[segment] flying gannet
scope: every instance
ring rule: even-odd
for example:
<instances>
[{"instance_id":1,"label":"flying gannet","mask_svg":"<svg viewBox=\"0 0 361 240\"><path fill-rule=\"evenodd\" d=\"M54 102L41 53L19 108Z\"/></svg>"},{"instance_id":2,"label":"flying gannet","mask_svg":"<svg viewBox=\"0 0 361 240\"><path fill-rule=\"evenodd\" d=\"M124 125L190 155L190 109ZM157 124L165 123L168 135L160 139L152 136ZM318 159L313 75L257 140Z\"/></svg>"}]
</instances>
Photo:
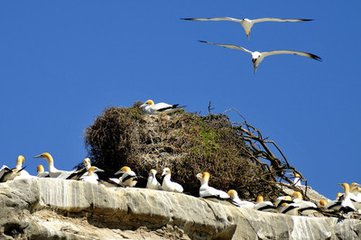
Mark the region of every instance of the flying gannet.
<instances>
[{"instance_id":1,"label":"flying gannet","mask_svg":"<svg viewBox=\"0 0 361 240\"><path fill-rule=\"evenodd\" d=\"M31 177L29 173L25 170L24 169L23 164L25 161L25 157L22 155L17 156L16 167L11 169L6 166L4 166L2 170L2 174L0 178L0 182L3 182L16 179L23 178L27 178Z\"/></svg>"},{"instance_id":2,"label":"flying gannet","mask_svg":"<svg viewBox=\"0 0 361 240\"><path fill-rule=\"evenodd\" d=\"M255 204L254 203L249 201L243 200L240 199L236 190L230 189L227 193L229 196L232 204L238 207L245 208L254 208Z\"/></svg>"},{"instance_id":3,"label":"flying gannet","mask_svg":"<svg viewBox=\"0 0 361 240\"><path fill-rule=\"evenodd\" d=\"M176 104L170 105L172 104L163 103L163 102L155 104L153 100L148 100L141 105L138 107L142 109L144 113L151 114L167 113L174 112L184 107L180 106L178 105L180 104Z\"/></svg>"},{"instance_id":4,"label":"flying gannet","mask_svg":"<svg viewBox=\"0 0 361 240\"><path fill-rule=\"evenodd\" d=\"M170 168L167 167L163 169L162 176L162 189L166 191L177 192L183 192L183 187L179 184L171 180L171 172Z\"/></svg>"},{"instance_id":5,"label":"flying gannet","mask_svg":"<svg viewBox=\"0 0 361 240\"><path fill-rule=\"evenodd\" d=\"M224 44L216 43L200 40L199 41L199 42L208 44L222 47L231 49L240 50L248 53L251 54L254 71L255 73L259 65L263 60L266 57L274 55L285 54L289 54L301 56L310 58L319 61L323 60L318 56L311 53L289 50L277 50L265 52L253 51L253 52L240 46L235 45L231 44Z\"/></svg>"},{"instance_id":6,"label":"flying gannet","mask_svg":"<svg viewBox=\"0 0 361 240\"><path fill-rule=\"evenodd\" d=\"M151 169L149 172L149 176L148 176L146 188L151 189L159 190L161 189L161 185L158 181L156 177L157 171L155 169Z\"/></svg>"},{"instance_id":7,"label":"flying gannet","mask_svg":"<svg viewBox=\"0 0 361 240\"><path fill-rule=\"evenodd\" d=\"M249 19L245 18L243 19L239 19L231 17L216 17L214 18L181 18L181 20L203 21L226 21L235 22L241 24L247 36L247 38L249 38L251 31L252 28L255 23L268 22L298 22L313 21L313 19L294 19L274 18L269 18Z\"/></svg>"},{"instance_id":8,"label":"flying gannet","mask_svg":"<svg viewBox=\"0 0 361 240\"><path fill-rule=\"evenodd\" d=\"M119 179L119 184L123 186L124 187L134 187L137 183L138 178L134 171L133 171L127 166L123 166L120 170L115 173L115 175L119 175L122 174L122 175Z\"/></svg>"},{"instance_id":9,"label":"flying gannet","mask_svg":"<svg viewBox=\"0 0 361 240\"><path fill-rule=\"evenodd\" d=\"M199 191L199 196L204 198L211 197L215 197L221 199L227 199L231 197L224 191L220 190L219 190L209 186L208 184L210 176L210 173L208 172L202 172L204 173L199 173L196 175L197 179L201 182L201 185Z\"/></svg>"},{"instance_id":10,"label":"flying gannet","mask_svg":"<svg viewBox=\"0 0 361 240\"><path fill-rule=\"evenodd\" d=\"M264 201L264 199L262 195L258 195L256 199L256 204L254 205L254 209L261 211L268 212L278 212L276 207L274 206L272 202L268 201Z\"/></svg>"},{"instance_id":11,"label":"flying gannet","mask_svg":"<svg viewBox=\"0 0 361 240\"><path fill-rule=\"evenodd\" d=\"M33 157L36 158L42 158L46 160L48 164L49 172L49 176L52 178L63 178L65 179L73 173L75 171L71 171L59 170L54 166L54 160L50 153L46 152L43 153Z\"/></svg>"}]
</instances>

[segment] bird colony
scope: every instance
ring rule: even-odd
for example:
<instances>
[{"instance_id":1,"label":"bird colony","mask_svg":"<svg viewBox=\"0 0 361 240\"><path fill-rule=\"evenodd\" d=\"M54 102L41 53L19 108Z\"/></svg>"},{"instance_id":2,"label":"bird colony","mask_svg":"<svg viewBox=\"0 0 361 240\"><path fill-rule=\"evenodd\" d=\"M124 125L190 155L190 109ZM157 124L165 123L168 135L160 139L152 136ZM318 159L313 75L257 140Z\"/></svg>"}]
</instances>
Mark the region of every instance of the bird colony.
<instances>
[{"instance_id":1,"label":"bird colony","mask_svg":"<svg viewBox=\"0 0 361 240\"><path fill-rule=\"evenodd\" d=\"M199 181L199 197L211 199L218 201L227 201L239 208L249 208L261 211L286 214L291 215L316 216L360 217L361 211L361 185L357 183L342 183L343 193L338 193L336 199L331 201L322 198L319 202L314 202L305 200L301 191L295 191L290 195L279 196L275 199L266 200L262 195L258 195L254 202L247 199L240 199L237 192L232 189L217 189L211 186L211 174L208 171L197 173L194 179ZM172 181L172 170L166 166L162 171L160 178L157 178L157 169L150 169L148 176L139 176L128 166L123 166L117 171L113 173L105 173L105 171L91 164L91 159L87 158L83 159L83 167L70 171L56 169L54 160L50 153L45 152L33 157L43 159L47 162L48 167L48 171L44 171L43 165L38 165L37 170L37 176L32 176L27 172L23 166L25 159L24 155L19 155L14 168L3 166L0 171L0 182L15 181L22 178L59 178L67 180L79 181L83 181L112 188L130 188L137 187L138 180L142 178L147 178L146 188L152 191L167 191L185 194L183 191L183 186L176 182ZM140 106L144 114L168 114L183 108L176 104L157 103L156 105L151 99ZM295 175L293 185L302 188L301 180L299 175Z\"/></svg>"}]
</instances>

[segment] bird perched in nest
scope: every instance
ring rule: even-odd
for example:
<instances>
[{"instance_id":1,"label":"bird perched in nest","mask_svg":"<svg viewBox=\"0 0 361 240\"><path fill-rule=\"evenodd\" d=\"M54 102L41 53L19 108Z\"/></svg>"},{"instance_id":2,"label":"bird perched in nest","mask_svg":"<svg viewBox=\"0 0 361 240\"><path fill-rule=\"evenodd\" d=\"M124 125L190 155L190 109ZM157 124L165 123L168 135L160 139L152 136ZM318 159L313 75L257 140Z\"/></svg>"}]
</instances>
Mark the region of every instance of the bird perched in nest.
<instances>
[{"instance_id":1,"label":"bird perched in nest","mask_svg":"<svg viewBox=\"0 0 361 240\"><path fill-rule=\"evenodd\" d=\"M23 169L26 168L22 166L25 161L25 157L23 155L19 155L16 162L16 167L11 169L6 166L3 166L1 170L0 182L4 182L15 179L16 178L26 178L31 177L29 173L25 170Z\"/></svg>"},{"instance_id":2,"label":"bird perched in nest","mask_svg":"<svg viewBox=\"0 0 361 240\"><path fill-rule=\"evenodd\" d=\"M72 180L77 180L81 179L82 176L84 176L88 175L89 172L87 171L89 170L91 166L91 162L90 158L85 158L83 159L83 163L84 167L83 168L79 168L76 170L70 175L65 179Z\"/></svg>"},{"instance_id":3,"label":"bird perched in nest","mask_svg":"<svg viewBox=\"0 0 361 240\"><path fill-rule=\"evenodd\" d=\"M292 194L293 200L293 202L298 206L298 210L299 214L307 216L312 215L316 213L318 213L318 208L316 204L310 201L303 200L302 194L300 192L296 191Z\"/></svg>"},{"instance_id":4,"label":"bird perched in nest","mask_svg":"<svg viewBox=\"0 0 361 240\"><path fill-rule=\"evenodd\" d=\"M249 201L243 200L240 199L236 190L230 189L227 193L229 196L232 204L238 207L245 208L254 208L255 204L254 203Z\"/></svg>"},{"instance_id":5,"label":"bird perched in nest","mask_svg":"<svg viewBox=\"0 0 361 240\"><path fill-rule=\"evenodd\" d=\"M262 195L258 195L256 199L256 203L254 207L255 211L256 210L267 212L277 212L277 208L274 206L272 202L268 201L264 201L264 199Z\"/></svg>"},{"instance_id":6,"label":"bird perched in nest","mask_svg":"<svg viewBox=\"0 0 361 240\"><path fill-rule=\"evenodd\" d=\"M201 182L201 185L199 191L199 196L204 198L211 197L215 197L221 199L227 199L231 197L224 191L220 190L219 190L209 186L208 184L210 176L210 173L208 172L202 172L204 173L199 173L196 175L197 179Z\"/></svg>"},{"instance_id":7,"label":"bird perched in nest","mask_svg":"<svg viewBox=\"0 0 361 240\"><path fill-rule=\"evenodd\" d=\"M96 172L103 172L105 171L101 169L94 166L92 166L87 170L87 174L86 175L82 175L79 179L83 181L85 181L94 184L98 184L99 182L99 178Z\"/></svg>"},{"instance_id":8,"label":"bird perched in nest","mask_svg":"<svg viewBox=\"0 0 361 240\"><path fill-rule=\"evenodd\" d=\"M45 171L44 166L41 164L40 163L37 167L37 177L43 178L46 177L50 177L49 172Z\"/></svg>"},{"instance_id":9,"label":"bird perched in nest","mask_svg":"<svg viewBox=\"0 0 361 240\"><path fill-rule=\"evenodd\" d=\"M119 184L123 186L124 187L133 187L137 184L138 178L138 177L135 172L131 170L131 168L127 166L123 166L120 170L115 173L114 175L118 175L122 174L120 178L119 179Z\"/></svg>"},{"instance_id":10,"label":"bird perched in nest","mask_svg":"<svg viewBox=\"0 0 361 240\"><path fill-rule=\"evenodd\" d=\"M151 169L148 176L146 188L151 189L159 190L162 189L161 185L158 181L156 177L157 171L155 169Z\"/></svg>"},{"instance_id":11,"label":"bird perched in nest","mask_svg":"<svg viewBox=\"0 0 361 240\"><path fill-rule=\"evenodd\" d=\"M166 191L177 192L183 192L183 187L179 184L171 180L171 172L170 168L167 167L163 169L162 176L162 189Z\"/></svg>"},{"instance_id":12,"label":"bird perched in nest","mask_svg":"<svg viewBox=\"0 0 361 240\"><path fill-rule=\"evenodd\" d=\"M183 106L179 106L179 104L175 104L171 105L172 104L163 103L163 102L155 104L153 100L148 100L143 103L143 104L139 106L142 110L145 113L150 114L169 113L176 111L183 108Z\"/></svg>"}]
</instances>

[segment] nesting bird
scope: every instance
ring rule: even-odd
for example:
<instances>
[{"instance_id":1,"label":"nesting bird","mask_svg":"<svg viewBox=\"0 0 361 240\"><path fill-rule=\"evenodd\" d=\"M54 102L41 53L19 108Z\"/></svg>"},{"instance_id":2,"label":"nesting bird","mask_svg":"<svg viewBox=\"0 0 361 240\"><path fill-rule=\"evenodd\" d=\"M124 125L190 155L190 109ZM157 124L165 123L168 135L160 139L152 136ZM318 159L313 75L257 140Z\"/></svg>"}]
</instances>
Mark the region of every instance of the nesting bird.
<instances>
[{"instance_id":1,"label":"nesting bird","mask_svg":"<svg viewBox=\"0 0 361 240\"><path fill-rule=\"evenodd\" d=\"M151 169L148 176L146 188L151 189L159 190L161 189L161 185L158 181L156 177L157 171L155 169Z\"/></svg>"},{"instance_id":2,"label":"nesting bird","mask_svg":"<svg viewBox=\"0 0 361 240\"><path fill-rule=\"evenodd\" d=\"M30 177L30 174L25 170L24 169L23 164L25 161L25 157L22 155L17 156L16 167L11 169L6 166L3 167L1 173L2 171L2 175L0 177L0 182L5 182L10 180L14 180L16 178L26 178Z\"/></svg>"},{"instance_id":3,"label":"nesting bird","mask_svg":"<svg viewBox=\"0 0 361 240\"><path fill-rule=\"evenodd\" d=\"M39 164L37 167L37 177L42 177L40 178L46 177L50 177L49 172L46 172L43 165Z\"/></svg>"},{"instance_id":4,"label":"nesting bird","mask_svg":"<svg viewBox=\"0 0 361 240\"><path fill-rule=\"evenodd\" d=\"M312 19L294 19L274 18L269 18L249 19L245 18L241 19L239 19L231 17L216 17L214 18L181 18L182 20L203 21L226 21L233 22L241 24L247 36L247 38L249 38L251 31L252 28L254 24L264 22L299 22L312 21Z\"/></svg>"},{"instance_id":5,"label":"nesting bird","mask_svg":"<svg viewBox=\"0 0 361 240\"><path fill-rule=\"evenodd\" d=\"M82 176L84 176L88 175L89 172L87 171L89 170L91 166L91 162L90 158L85 158L84 157L83 162L84 167L82 168L78 168L77 170L73 171L73 173L69 175L66 179L71 180L77 180L81 179Z\"/></svg>"},{"instance_id":6,"label":"nesting bird","mask_svg":"<svg viewBox=\"0 0 361 240\"><path fill-rule=\"evenodd\" d=\"M171 172L170 168L167 167L163 169L162 176L162 189L166 191L177 192L183 192L183 187L179 184L171 180Z\"/></svg>"},{"instance_id":7,"label":"nesting bird","mask_svg":"<svg viewBox=\"0 0 361 240\"><path fill-rule=\"evenodd\" d=\"M305 215L308 216L318 212L318 208L316 204L310 201L307 201L303 200L302 194L300 192L296 191L292 194L294 203L298 206L298 211L301 215Z\"/></svg>"},{"instance_id":8,"label":"nesting bird","mask_svg":"<svg viewBox=\"0 0 361 240\"><path fill-rule=\"evenodd\" d=\"M147 100L141 105L140 106L140 107L144 113L150 114L169 113L176 111L182 108L179 104L172 104L163 103L163 102L155 104L153 100Z\"/></svg>"},{"instance_id":9,"label":"nesting bird","mask_svg":"<svg viewBox=\"0 0 361 240\"><path fill-rule=\"evenodd\" d=\"M264 201L264 199L262 195L258 195L256 199L256 204L254 205L254 209L257 210L267 212L277 212L277 208L274 206L272 202L268 201Z\"/></svg>"},{"instance_id":10,"label":"nesting bird","mask_svg":"<svg viewBox=\"0 0 361 240\"><path fill-rule=\"evenodd\" d=\"M200 40L199 42L208 44L222 47L236 50L240 50L250 54L252 58L253 67L255 73L259 65L263 60L266 57L274 55L285 54L289 54L301 56L313 59L319 61L323 60L318 56L314 54L305 52L289 50L277 50L265 52L253 51L251 51L243 47L231 44L224 44L216 43Z\"/></svg>"},{"instance_id":11,"label":"nesting bird","mask_svg":"<svg viewBox=\"0 0 361 240\"><path fill-rule=\"evenodd\" d=\"M138 178L135 172L131 170L128 166L123 166L120 170L115 173L115 175L119 175L122 174L120 178L119 179L119 184L123 186L124 187L134 187L137 183Z\"/></svg>"},{"instance_id":12,"label":"nesting bird","mask_svg":"<svg viewBox=\"0 0 361 240\"><path fill-rule=\"evenodd\" d=\"M98 184L99 182L99 178L96 172L103 172L105 171L101 169L94 166L90 166L88 170L87 171L87 175L84 175L80 177L80 180L88 182L94 184Z\"/></svg>"},{"instance_id":13,"label":"nesting bird","mask_svg":"<svg viewBox=\"0 0 361 240\"><path fill-rule=\"evenodd\" d=\"M236 190L231 189L226 193L229 195L232 204L238 207L245 208L254 208L255 204L252 202L247 201L243 200L240 199Z\"/></svg>"},{"instance_id":14,"label":"nesting bird","mask_svg":"<svg viewBox=\"0 0 361 240\"><path fill-rule=\"evenodd\" d=\"M46 160L48 164L49 172L49 176L52 178L63 178L65 179L71 175L74 171L70 171L60 170L57 169L54 164L54 160L50 153L46 152L43 153L33 157L36 158L42 158Z\"/></svg>"},{"instance_id":15,"label":"nesting bird","mask_svg":"<svg viewBox=\"0 0 361 240\"><path fill-rule=\"evenodd\" d=\"M219 190L209 186L208 184L210 176L210 173L208 172L202 172L204 173L199 173L196 175L197 179L201 182L201 185L199 191L199 196L205 198L210 197L214 197L222 199L227 199L231 197L225 192L221 190Z\"/></svg>"}]
</instances>

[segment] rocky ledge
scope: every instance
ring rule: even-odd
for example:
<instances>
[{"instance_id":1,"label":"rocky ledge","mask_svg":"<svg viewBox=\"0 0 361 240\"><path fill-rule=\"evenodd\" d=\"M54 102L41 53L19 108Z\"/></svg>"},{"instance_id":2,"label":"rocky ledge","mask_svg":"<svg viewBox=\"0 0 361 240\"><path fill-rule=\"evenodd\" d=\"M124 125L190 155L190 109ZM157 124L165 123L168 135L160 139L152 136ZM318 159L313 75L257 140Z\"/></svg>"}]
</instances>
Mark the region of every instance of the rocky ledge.
<instances>
[{"instance_id":1,"label":"rocky ledge","mask_svg":"<svg viewBox=\"0 0 361 240\"><path fill-rule=\"evenodd\" d=\"M167 239L332 239L361 239L361 220L346 219L341 221L335 218L291 216L279 214L261 212L250 209L240 209L226 202L221 202L203 199L183 194L135 188L109 188L84 182L56 179L21 179L0 184L0 239Z\"/></svg>"}]
</instances>

